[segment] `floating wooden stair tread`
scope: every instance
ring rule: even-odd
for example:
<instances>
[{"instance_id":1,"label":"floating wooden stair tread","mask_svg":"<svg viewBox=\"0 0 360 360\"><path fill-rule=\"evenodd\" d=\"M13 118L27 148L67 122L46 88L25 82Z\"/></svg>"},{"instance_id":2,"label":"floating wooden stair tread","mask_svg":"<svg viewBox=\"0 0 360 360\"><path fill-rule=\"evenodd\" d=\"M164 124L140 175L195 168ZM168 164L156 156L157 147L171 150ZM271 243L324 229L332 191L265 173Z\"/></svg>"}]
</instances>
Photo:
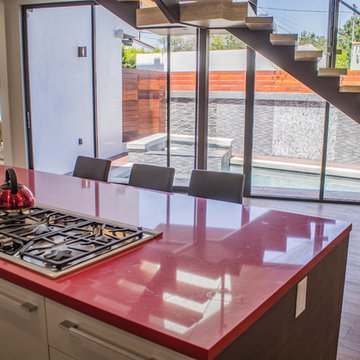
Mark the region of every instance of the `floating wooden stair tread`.
<instances>
[{"instance_id":1,"label":"floating wooden stair tread","mask_svg":"<svg viewBox=\"0 0 360 360\"><path fill-rule=\"evenodd\" d=\"M152 28L148 28L151 32L160 36L169 35L196 35L196 28L194 27L188 27L178 26L176 23L174 27L168 27L168 26L161 28L155 28L157 27Z\"/></svg>"},{"instance_id":2,"label":"floating wooden stair tread","mask_svg":"<svg viewBox=\"0 0 360 360\"><path fill-rule=\"evenodd\" d=\"M155 3L151 0L140 0L140 6L143 7L155 7L157 6L156 3Z\"/></svg>"},{"instance_id":3,"label":"floating wooden stair tread","mask_svg":"<svg viewBox=\"0 0 360 360\"><path fill-rule=\"evenodd\" d=\"M137 27L149 27L158 26L156 27L163 26L169 26L171 25L166 17L161 11L158 7L145 7L136 10L136 19Z\"/></svg>"},{"instance_id":4,"label":"floating wooden stair tread","mask_svg":"<svg viewBox=\"0 0 360 360\"><path fill-rule=\"evenodd\" d=\"M360 85L342 85L341 87L340 85L339 91L345 93L360 93Z\"/></svg>"},{"instance_id":5,"label":"floating wooden stair tread","mask_svg":"<svg viewBox=\"0 0 360 360\"><path fill-rule=\"evenodd\" d=\"M226 0L209 1L204 4L204 2L189 3L181 4L180 9L180 18L181 22L199 26L210 27L219 27L241 26L245 27L245 21L247 17L255 15L254 11L248 2L233 2Z\"/></svg>"},{"instance_id":6,"label":"floating wooden stair tread","mask_svg":"<svg viewBox=\"0 0 360 360\"><path fill-rule=\"evenodd\" d=\"M270 34L270 42L275 46L297 46L298 36L297 34L283 34L274 33Z\"/></svg>"},{"instance_id":7,"label":"floating wooden stair tread","mask_svg":"<svg viewBox=\"0 0 360 360\"><path fill-rule=\"evenodd\" d=\"M337 77L345 75L347 75L347 69L337 68L320 68L318 71L318 76L323 77Z\"/></svg>"},{"instance_id":8,"label":"floating wooden stair tread","mask_svg":"<svg viewBox=\"0 0 360 360\"><path fill-rule=\"evenodd\" d=\"M228 0L210 0L206 1L190 2L180 3L180 21L187 24L204 27L211 28L240 27L246 27L245 22L246 18L255 14L248 2L232 2ZM158 7L146 7L137 9L137 27L154 27L175 25L169 23Z\"/></svg>"},{"instance_id":9,"label":"floating wooden stair tread","mask_svg":"<svg viewBox=\"0 0 360 360\"><path fill-rule=\"evenodd\" d=\"M318 61L318 59L322 57L322 51L320 50L296 50L295 53L295 60L298 61Z\"/></svg>"},{"instance_id":10,"label":"floating wooden stair tread","mask_svg":"<svg viewBox=\"0 0 360 360\"><path fill-rule=\"evenodd\" d=\"M140 6L141 7L155 7L157 6L155 2L152 0L140 0ZM137 1L139 1L139 0L118 0L116 1L120 2Z\"/></svg>"},{"instance_id":11,"label":"floating wooden stair tread","mask_svg":"<svg viewBox=\"0 0 360 360\"><path fill-rule=\"evenodd\" d=\"M273 30L273 17L266 17L254 16L252 17L247 17L245 23L246 21L246 26L251 30Z\"/></svg>"}]
</instances>

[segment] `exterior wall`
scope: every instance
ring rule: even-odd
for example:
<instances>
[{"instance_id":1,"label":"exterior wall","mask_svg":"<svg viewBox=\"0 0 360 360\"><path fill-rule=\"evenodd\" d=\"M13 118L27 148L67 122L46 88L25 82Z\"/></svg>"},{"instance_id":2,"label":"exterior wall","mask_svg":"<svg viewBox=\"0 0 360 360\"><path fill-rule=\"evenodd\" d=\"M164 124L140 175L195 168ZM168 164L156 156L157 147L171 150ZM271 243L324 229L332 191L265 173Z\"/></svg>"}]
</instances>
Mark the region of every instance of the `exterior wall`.
<instances>
[{"instance_id":1,"label":"exterior wall","mask_svg":"<svg viewBox=\"0 0 360 360\"><path fill-rule=\"evenodd\" d=\"M308 100L304 101L302 94L280 94L262 93L257 95L255 102L255 115L253 153L257 155L299 158L312 160L319 159L319 148L321 149L323 123L324 109L324 101L315 95L307 96ZM230 138L234 139L232 150L233 155L243 153L243 147L245 100L244 93L232 92L226 96L222 93L211 93L209 109L209 136L216 137ZM194 100L183 95L183 97L172 97L171 106L171 133L194 134L194 117L190 119L187 112L194 104ZM305 146L297 140L298 131L308 131L307 142ZM291 121L294 126L288 126ZM305 140L302 136L301 141Z\"/></svg>"},{"instance_id":2,"label":"exterior wall","mask_svg":"<svg viewBox=\"0 0 360 360\"><path fill-rule=\"evenodd\" d=\"M302 101L296 99L296 94L293 94L294 100L282 100L268 101L273 108L273 112L272 122L273 126L271 140L272 138L271 152L264 155L270 155L284 158L296 158L309 160L320 161L322 156L322 149L325 107L325 101L316 96L312 101ZM260 142L264 135L259 131L256 140ZM261 125L265 125L262 118L255 115L257 120Z\"/></svg>"},{"instance_id":3,"label":"exterior wall","mask_svg":"<svg viewBox=\"0 0 360 360\"><path fill-rule=\"evenodd\" d=\"M253 150L254 156L272 156L280 158L296 158L318 162L321 158L323 134L323 125L325 109L325 102L315 94L257 93L255 101L255 116ZM244 93L226 93L211 93L209 109L209 136L216 137L233 138L232 153L234 155L243 153L243 143L245 102ZM328 156L328 161L357 165L360 157L360 150L358 146L358 139L359 125L332 107L329 131ZM188 110L194 107L194 99L189 95L179 93L171 98L171 133L194 134L194 118ZM302 135L300 141L298 134Z\"/></svg>"},{"instance_id":4,"label":"exterior wall","mask_svg":"<svg viewBox=\"0 0 360 360\"><path fill-rule=\"evenodd\" d=\"M332 108L329 125L328 152L327 159L328 157L328 162L352 164L359 167L360 152L359 143L359 135L360 131L359 124L349 118L337 109Z\"/></svg>"},{"instance_id":5,"label":"exterior wall","mask_svg":"<svg viewBox=\"0 0 360 360\"><path fill-rule=\"evenodd\" d=\"M353 70L360 70L360 43L358 42L354 42L352 43L351 54L350 69Z\"/></svg>"}]
</instances>

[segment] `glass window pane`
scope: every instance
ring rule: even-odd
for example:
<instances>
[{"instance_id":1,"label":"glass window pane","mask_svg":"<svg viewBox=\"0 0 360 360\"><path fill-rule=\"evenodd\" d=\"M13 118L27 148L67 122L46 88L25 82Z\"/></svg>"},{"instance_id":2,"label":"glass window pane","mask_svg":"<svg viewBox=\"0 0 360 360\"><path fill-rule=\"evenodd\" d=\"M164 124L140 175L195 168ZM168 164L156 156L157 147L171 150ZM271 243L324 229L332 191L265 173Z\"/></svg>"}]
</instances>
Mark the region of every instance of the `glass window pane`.
<instances>
[{"instance_id":1,"label":"glass window pane","mask_svg":"<svg viewBox=\"0 0 360 360\"><path fill-rule=\"evenodd\" d=\"M170 61L171 81L170 127L170 166L176 168L174 184L178 186L187 186L190 178L191 172L194 168L195 158L194 159L195 145L196 88L196 34L191 35L171 35L171 57Z\"/></svg>"},{"instance_id":2,"label":"glass window pane","mask_svg":"<svg viewBox=\"0 0 360 360\"><path fill-rule=\"evenodd\" d=\"M127 182L130 172L133 163L140 163L163 166L167 165L166 131L167 67L166 59L167 55L166 44L162 36L149 31L142 31L136 36L128 29L123 29L122 66L122 113L123 151L112 162L111 181L118 182Z\"/></svg>"},{"instance_id":3,"label":"glass window pane","mask_svg":"<svg viewBox=\"0 0 360 360\"><path fill-rule=\"evenodd\" d=\"M284 71L261 56L257 54L256 60L255 103L253 151L252 185L251 194L256 195L308 198L318 198L319 192L325 108L325 101L301 83Z\"/></svg>"},{"instance_id":4,"label":"glass window pane","mask_svg":"<svg viewBox=\"0 0 360 360\"><path fill-rule=\"evenodd\" d=\"M335 108L331 106L330 116L328 142L327 159L325 182L325 189L324 198L327 200L339 200L360 201L360 167L359 163L360 153L359 143L360 135L360 124L351 119Z\"/></svg>"},{"instance_id":5,"label":"glass window pane","mask_svg":"<svg viewBox=\"0 0 360 360\"><path fill-rule=\"evenodd\" d=\"M243 173L243 146L245 111L245 93L246 71L246 45L232 35L212 30L210 34L209 77L208 148L208 162L207 166L208 170L221 171L227 171L239 173Z\"/></svg>"}]
</instances>

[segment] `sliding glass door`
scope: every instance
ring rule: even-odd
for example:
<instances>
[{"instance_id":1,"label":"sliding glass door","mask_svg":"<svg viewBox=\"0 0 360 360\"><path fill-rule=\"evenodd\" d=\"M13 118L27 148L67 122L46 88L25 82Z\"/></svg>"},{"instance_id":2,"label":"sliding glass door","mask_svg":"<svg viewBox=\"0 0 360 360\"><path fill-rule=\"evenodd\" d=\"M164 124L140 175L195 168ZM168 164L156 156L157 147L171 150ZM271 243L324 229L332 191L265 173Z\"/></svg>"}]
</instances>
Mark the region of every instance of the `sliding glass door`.
<instances>
[{"instance_id":1,"label":"sliding glass door","mask_svg":"<svg viewBox=\"0 0 360 360\"><path fill-rule=\"evenodd\" d=\"M360 166L359 164L360 150L358 145L360 136L360 125L345 115L335 108L331 106L330 111L329 129L325 185L324 199L334 201L360 201Z\"/></svg>"},{"instance_id":2,"label":"sliding glass door","mask_svg":"<svg viewBox=\"0 0 360 360\"><path fill-rule=\"evenodd\" d=\"M210 30L209 75L209 90L208 133L207 166L208 170L217 171L228 171L238 173L243 173L244 145L245 109L246 58L246 45L234 36L230 34L227 34L220 30Z\"/></svg>"},{"instance_id":3,"label":"sliding glass door","mask_svg":"<svg viewBox=\"0 0 360 360\"><path fill-rule=\"evenodd\" d=\"M303 84L289 74L257 53L256 63L254 120L251 194L259 196L318 199L319 195L325 112L325 101Z\"/></svg>"}]
</instances>

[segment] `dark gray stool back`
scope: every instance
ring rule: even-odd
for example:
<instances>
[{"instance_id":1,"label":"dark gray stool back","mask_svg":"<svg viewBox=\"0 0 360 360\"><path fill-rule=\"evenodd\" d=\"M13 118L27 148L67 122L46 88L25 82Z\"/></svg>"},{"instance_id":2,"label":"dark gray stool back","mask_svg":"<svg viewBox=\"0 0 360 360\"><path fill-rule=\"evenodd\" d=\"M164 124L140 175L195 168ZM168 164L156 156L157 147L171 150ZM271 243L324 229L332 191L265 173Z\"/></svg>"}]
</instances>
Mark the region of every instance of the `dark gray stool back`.
<instances>
[{"instance_id":1,"label":"dark gray stool back","mask_svg":"<svg viewBox=\"0 0 360 360\"><path fill-rule=\"evenodd\" d=\"M138 187L167 192L171 192L173 184L175 170L174 168L157 166L140 164L134 164L131 171L129 181L129 185L133 186Z\"/></svg>"},{"instance_id":2,"label":"dark gray stool back","mask_svg":"<svg viewBox=\"0 0 360 360\"><path fill-rule=\"evenodd\" d=\"M83 178L95 180L107 182L110 169L111 161L109 160L100 159L82 156L78 156L74 169L73 174L74 177L78 177Z\"/></svg>"},{"instance_id":3,"label":"dark gray stool back","mask_svg":"<svg viewBox=\"0 0 360 360\"><path fill-rule=\"evenodd\" d=\"M219 172L203 170L193 170L191 176L188 195L193 196L238 203L242 203L244 184L244 175L240 174L225 172Z\"/></svg>"}]
</instances>

